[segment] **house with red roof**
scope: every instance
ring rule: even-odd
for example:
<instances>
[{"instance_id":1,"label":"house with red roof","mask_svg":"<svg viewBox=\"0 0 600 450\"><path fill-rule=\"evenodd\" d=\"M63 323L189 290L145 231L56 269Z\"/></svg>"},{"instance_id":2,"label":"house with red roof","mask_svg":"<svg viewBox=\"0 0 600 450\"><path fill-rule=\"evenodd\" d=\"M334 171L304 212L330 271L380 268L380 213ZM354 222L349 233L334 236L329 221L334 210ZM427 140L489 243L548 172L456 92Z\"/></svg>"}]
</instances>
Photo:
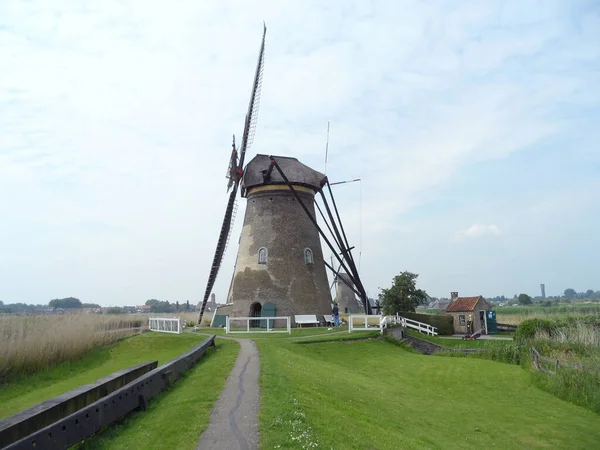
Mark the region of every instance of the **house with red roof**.
<instances>
[{"instance_id":1,"label":"house with red roof","mask_svg":"<svg viewBox=\"0 0 600 450\"><path fill-rule=\"evenodd\" d=\"M457 292L451 292L451 302L446 309L446 313L453 316L455 334L467 334L469 325L471 325L471 332L475 332L481 329L483 334L487 334L486 312L492 309L488 302L481 295L473 297L459 297Z\"/></svg>"}]
</instances>

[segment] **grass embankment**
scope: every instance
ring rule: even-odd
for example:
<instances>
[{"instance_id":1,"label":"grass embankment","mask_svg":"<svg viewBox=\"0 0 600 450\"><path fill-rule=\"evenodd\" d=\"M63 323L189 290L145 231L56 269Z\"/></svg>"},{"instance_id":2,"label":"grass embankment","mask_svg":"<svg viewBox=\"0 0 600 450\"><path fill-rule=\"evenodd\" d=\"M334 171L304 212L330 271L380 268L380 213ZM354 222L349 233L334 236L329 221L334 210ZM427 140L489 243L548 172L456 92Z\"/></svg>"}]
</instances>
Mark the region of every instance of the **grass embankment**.
<instances>
[{"instance_id":1,"label":"grass embankment","mask_svg":"<svg viewBox=\"0 0 600 450\"><path fill-rule=\"evenodd\" d=\"M253 330L260 331L260 328L251 328L250 333L236 333L226 334L225 329L223 328L202 328L197 331L187 330L193 333L197 333L214 334L218 336L226 336L235 338L250 339L288 339L293 340L302 337L313 336L346 334L348 336L352 334L348 332L348 326L342 327L335 327L330 330L326 327L318 327L292 328L290 334L286 333L270 333L252 332Z\"/></svg>"},{"instance_id":2,"label":"grass embankment","mask_svg":"<svg viewBox=\"0 0 600 450\"><path fill-rule=\"evenodd\" d=\"M207 337L191 334L176 335L150 332L122 340L111 346L90 351L83 358L73 361L68 361L52 366L28 376L24 376L3 385L0 391L0 419L4 418L55 396L108 375L118 370L151 360L158 360L159 365L172 359L201 342Z\"/></svg>"},{"instance_id":3,"label":"grass embankment","mask_svg":"<svg viewBox=\"0 0 600 450\"><path fill-rule=\"evenodd\" d=\"M114 450L130 450L195 449L200 435L209 423L210 413L224 386L227 377L232 369L240 347L237 342L217 338L217 350L212 349L188 372L169 389L153 399L145 412L137 412L115 425L108 428L73 448L79 450Z\"/></svg>"},{"instance_id":4,"label":"grass embankment","mask_svg":"<svg viewBox=\"0 0 600 450\"><path fill-rule=\"evenodd\" d=\"M528 368L533 374L534 381L537 386L563 399L585 407L600 414L600 316L592 316L588 315L577 318L571 317L551 321L536 319L526 321L520 325L515 337L523 349L523 360ZM535 372L528 352L533 345L542 355L577 367L559 367L555 375ZM551 369L556 370L553 363Z\"/></svg>"},{"instance_id":5,"label":"grass embankment","mask_svg":"<svg viewBox=\"0 0 600 450\"><path fill-rule=\"evenodd\" d=\"M508 448L540 447L553 448L594 448L600 440L600 417L585 409L562 401L533 387L527 374L517 366L470 358L439 358L414 354L377 340L357 342L336 342L313 345L299 345L289 342L265 341L257 342L261 353L261 448L386 448L462 448L469 446Z\"/></svg>"},{"instance_id":6,"label":"grass embankment","mask_svg":"<svg viewBox=\"0 0 600 450\"><path fill-rule=\"evenodd\" d=\"M478 348L497 347L504 346L511 342L510 340L495 340L487 339L465 340L460 338L452 337L431 336L412 330L408 329L404 331L410 336L414 337L448 348Z\"/></svg>"},{"instance_id":7,"label":"grass embankment","mask_svg":"<svg viewBox=\"0 0 600 450\"><path fill-rule=\"evenodd\" d=\"M105 316L76 314L61 316L0 316L0 384L19 376L29 374L60 362L79 359L91 350L109 345L122 338L140 331L123 330L129 328L146 326L148 320L135 316Z\"/></svg>"}]
</instances>

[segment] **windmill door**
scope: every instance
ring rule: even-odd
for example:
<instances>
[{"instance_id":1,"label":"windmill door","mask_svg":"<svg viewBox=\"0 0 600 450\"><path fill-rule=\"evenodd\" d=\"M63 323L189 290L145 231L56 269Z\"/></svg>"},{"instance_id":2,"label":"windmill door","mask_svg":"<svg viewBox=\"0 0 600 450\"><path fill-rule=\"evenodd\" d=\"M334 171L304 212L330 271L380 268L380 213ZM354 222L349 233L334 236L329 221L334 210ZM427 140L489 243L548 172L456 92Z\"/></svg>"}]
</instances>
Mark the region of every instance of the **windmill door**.
<instances>
[{"instance_id":1,"label":"windmill door","mask_svg":"<svg viewBox=\"0 0 600 450\"><path fill-rule=\"evenodd\" d=\"M276 307L274 303L265 303L262 308L261 316L264 317L275 317L275 315ZM266 321L268 320L261 320L261 328L266 328L267 324L268 321L269 323L269 327L272 328L274 324L273 320Z\"/></svg>"}]
</instances>

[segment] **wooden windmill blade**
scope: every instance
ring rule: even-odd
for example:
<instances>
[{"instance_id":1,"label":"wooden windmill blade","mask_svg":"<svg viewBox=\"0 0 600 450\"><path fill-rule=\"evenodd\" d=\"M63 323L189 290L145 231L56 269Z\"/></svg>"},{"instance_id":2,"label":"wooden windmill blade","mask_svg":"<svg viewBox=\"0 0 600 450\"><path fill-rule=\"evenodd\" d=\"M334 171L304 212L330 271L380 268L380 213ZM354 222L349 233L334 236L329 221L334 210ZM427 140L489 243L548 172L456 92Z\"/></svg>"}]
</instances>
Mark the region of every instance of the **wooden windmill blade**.
<instances>
[{"instance_id":1,"label":"wooden windmill blade","mask_svg":"<svg viewBox=\"0 0 600 450\"><path fill-rule=\"evenodd\" d=\"M255 129L262 82L262 78L264 62L264 54L266 34L266 25L264 25L262 40L247 113L245 119L243 135L240 150L239 160L235 171L229 170L229 184L228 189L233 187L229 197L224 217L208 279L202 303L198 321L200 327L208 299L211 293L219 271L231 229L233 213L237 194L240 182L243 175L243 165L246 151L252 143ZM235 136L234 138L232 154L230 161L230 168L235 167L233 162L237 157L237 151L235 147Z\"/></svg>"}]
</instances>

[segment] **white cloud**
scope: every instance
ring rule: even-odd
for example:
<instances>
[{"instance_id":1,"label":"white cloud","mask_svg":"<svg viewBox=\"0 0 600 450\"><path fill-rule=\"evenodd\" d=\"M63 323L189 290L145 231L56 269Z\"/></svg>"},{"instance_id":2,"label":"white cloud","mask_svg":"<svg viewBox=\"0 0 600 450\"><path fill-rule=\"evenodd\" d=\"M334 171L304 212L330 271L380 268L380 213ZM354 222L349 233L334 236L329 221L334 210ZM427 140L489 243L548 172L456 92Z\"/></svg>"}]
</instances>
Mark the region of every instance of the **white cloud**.
<instances>
[{"instance_id":1,"label":"white cloud","mask_svg":"<svg viewBox=\"0 0 600 450\"><path fill-rule=\"evenodd\" d=\"M460 235L467 238L475 238L480 237L484 235L496 235L496 236L501 234L500 228L496 225L492 224L490 225L486 225L477 223L460 232Z\"/></svg>"}]
</instances>

